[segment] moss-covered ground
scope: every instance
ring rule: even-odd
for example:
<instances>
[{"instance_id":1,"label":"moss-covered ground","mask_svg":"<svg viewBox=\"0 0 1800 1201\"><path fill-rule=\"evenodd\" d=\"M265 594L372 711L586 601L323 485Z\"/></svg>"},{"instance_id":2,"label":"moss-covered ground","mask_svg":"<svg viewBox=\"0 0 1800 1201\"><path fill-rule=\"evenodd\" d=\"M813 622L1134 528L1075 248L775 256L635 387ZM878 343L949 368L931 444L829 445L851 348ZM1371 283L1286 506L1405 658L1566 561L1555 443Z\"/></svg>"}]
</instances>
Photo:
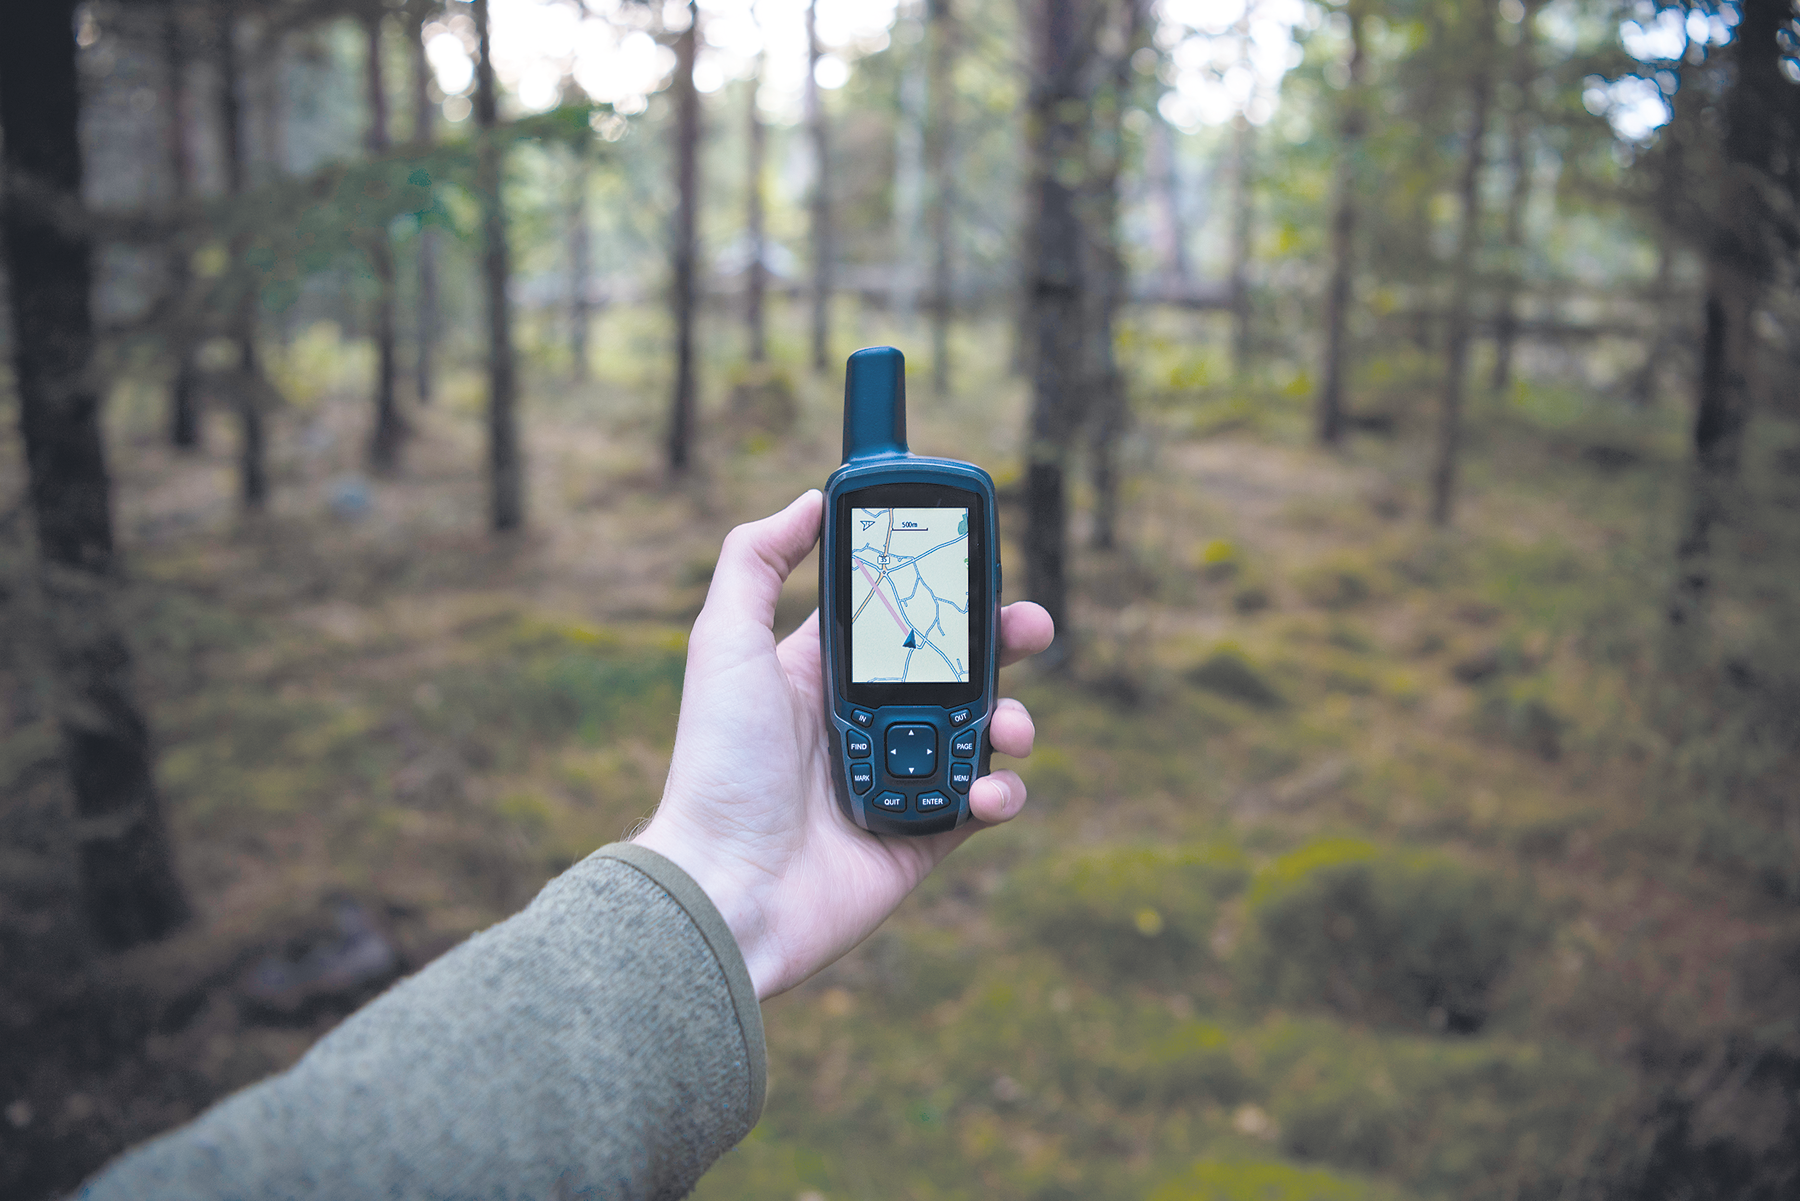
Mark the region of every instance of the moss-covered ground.
<instances>
[{"instance_id":1,"label":"moss-covered ground","mask_svg":"<svg viewBox=\"0 0 1800 1201\"><path fill-rule=\"evenodd\" d=\"M1760 1180L1800 1121L1776 1065L1799 1063L1800 794L1795 791L1794 533L1795 433L1777 415L1760 424L1747 471L1754 500L1722 549L1711 634L1685 647L1666 637L1661 614L1685 492L1679 406L1635 411L1592 391L1534 385L1477 401L1454 529L1424 521L1430 365L1403 355L1367 365L1359 402L1396 427L1325 454L1307 443L1307 377L1274 364L1234 383L1195 324L1167 319L1126 338L1137 404L1116 550L1091 550L1077 485L1072 673L1005 672L1038 723L1026 815L960 850L863 948L766 1009L772 1082L763 1123L701 1183L702 1198L1503 1199L1625 1195L1660 1164L1706 1146ZM530 528L504 541L483 532L478 372L455 369L436 408L416 411L403 473L370 481L359 469L365 411L332 330L297 331L281 366L294 406L277 418L274 510L252 522L233 512L229 423L215 413L204 453L182 458L161 446L154 387L122 386L112 411L112 456L140 686L161 748L160 778L197 922L118 970L192 1003L158 1029L129 1073L105 1064L30 1085L32 1123L98 1153L184 1116L207 1098L287 1064L340 1015L265 1026L233 1006L236 967L346 892L372 907L412 964L523 905L556 870L629 830L654 808L673 735L685 635L724 531L822 482L838 458L836 381L786 373L798 414L728 403L729 353L711 362L699 469L672 485L658 466L664 389L654 315L618 310L600 321L597 383L570 385L528 328ZM1000 324L961 330L956 392L938 399L913 375L912 446L984 462L1001 483L1009 568L1023 527L1013 502L1026 389L1004 370ZM61 796L38 664L20 647L0 762L15 809L51 832ZM10 910L17 922L56 903L57 840L50 834L13 855L46 883ZM787 586L777 621L797 626L816 591L810 560Z\"/></svg>"}]
</instances>

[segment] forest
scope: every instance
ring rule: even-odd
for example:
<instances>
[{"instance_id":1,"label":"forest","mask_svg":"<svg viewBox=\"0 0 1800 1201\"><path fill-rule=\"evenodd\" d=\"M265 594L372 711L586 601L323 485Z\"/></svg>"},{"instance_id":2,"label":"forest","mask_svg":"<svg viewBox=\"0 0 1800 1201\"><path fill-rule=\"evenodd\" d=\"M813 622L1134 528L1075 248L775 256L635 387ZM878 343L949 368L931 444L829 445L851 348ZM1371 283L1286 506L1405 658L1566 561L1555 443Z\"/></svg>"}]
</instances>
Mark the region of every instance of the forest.
<instances>
[{"instance_id":1,"label":"forest","mask_svg":"<svg viewBox=\"0 0 1800 1201\"><path fill-rule=\"evenodd\" d=\"M1037 720L1025 815L971 839L856 951L765 1008L771 1077L762 1122L700 1182L705 1200L1354 1201L1791 1198L1800 1193L1800 215L1800 11L1788 0L33 0L0 27L0 1196L61 1197L112 1157L278 1070L387 985L525 905L556 873L641 825L662 795L690 629L727 530L780 508L838 464L845 356L884 343L907 354L912 448L981 463L998 483L1007 589L1055 616L1052 650L1001 675ZM777 633L797 628L818 601L814 559L783 590Z\"/></svg>"}]
</instances>

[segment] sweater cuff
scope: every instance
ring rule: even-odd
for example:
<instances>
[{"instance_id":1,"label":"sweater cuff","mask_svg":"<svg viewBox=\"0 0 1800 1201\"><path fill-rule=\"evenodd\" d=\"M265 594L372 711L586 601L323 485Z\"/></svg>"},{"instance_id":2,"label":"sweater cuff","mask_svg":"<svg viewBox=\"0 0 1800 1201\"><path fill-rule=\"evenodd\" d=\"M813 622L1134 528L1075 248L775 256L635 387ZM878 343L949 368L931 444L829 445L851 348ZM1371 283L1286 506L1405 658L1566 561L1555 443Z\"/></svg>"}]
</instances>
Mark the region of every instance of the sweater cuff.
<instances>
[{"instance_id":1,"label":"sweater cuff","mask_svg":"<svg viewBox=\"0 0 1800 1201\"><path fill-rule=\"evenodd\" d=\"M750 1077L750 1128L758 1122L765 1100L767 1076L767 1051L760 1005L739 946L718 909L693 878L668 859L635 843L612 843L595 852L593 857L609 858L633 867L666 892L691 920L711 950L725 978L743 1040Z\"/></svg>"}]
</instances>

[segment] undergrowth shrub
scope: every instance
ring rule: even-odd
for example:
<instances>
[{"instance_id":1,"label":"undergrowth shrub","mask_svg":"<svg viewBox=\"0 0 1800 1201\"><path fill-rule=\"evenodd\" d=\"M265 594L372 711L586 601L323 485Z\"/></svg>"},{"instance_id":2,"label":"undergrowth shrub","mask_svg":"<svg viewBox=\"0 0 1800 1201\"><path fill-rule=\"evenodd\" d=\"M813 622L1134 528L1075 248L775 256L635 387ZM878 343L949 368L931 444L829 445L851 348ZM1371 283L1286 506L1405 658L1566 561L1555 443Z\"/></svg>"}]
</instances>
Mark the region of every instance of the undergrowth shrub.
<instances>
[{"instance_id":1,"label":"undergrowth shrub","mask_svg":"<svg viewBox=\"0 0 1800 1201\"><path fill-rule=\"evenodd\" d=\"M1296 570L1291 581L1302 597L1311 605L1333 611L1340 611L1360 606L1383 591L1376 569L1367 559L1345 552L1340 552Z\"/></svg>"},{"instance_id":2,"label":"undergrowth shrub","mask_svg":"<svg viewBox=\"0 0 1800 1201\"><path fill-rule=\"evenodd\" d=\"M1631 1089L1631 1073L1571 1047L1482 1039L1455 1041L1348 1030L1334 1022L1309 1020L1278 1022L1260 1032L1260 1048L1268 1107L1275 1119L1280 1147L1290 1155L1360 1172L1378 1172L1423 1195L1465 1199L1555 1195L1591 1148L1592 1133L1606 1128Z\"/></svg>"},{"instance_id":3,"label":"undergrowth shrub","mask_svg":"<svg viewBox=\"0 0 1800 1201\"><path fill-rule=\"evenodd\" d=\"M1186 678L1189 683L1208 692L1261 709L1278 709L1285 706L1286 700L1271 682L1235 647L1221 646L1209 657L1187 672Z\"/></svg>"},{"instance_id":4,"label":"undergrowth shrub","mask_svg":"<svg viewBox=\"0 0 1800 1201\"><path fill-rule=\"evenodd\" d=\"M1336 840L1316 843L1277 860L1260 873L1248 901L1258 939L1246 952L1254 985L1269 999L1292 1004L1323 1004L1349 1016L1466 1032L1478 1030L1489 1015L1494 987L1515 959L1544 940L1546 924L1526 891L1506 880L1433 853L1384 851L1362 842Z\"/></svg>"},{"instance_id":5,"label":"undergrowth shrub","mask_svg":"<svg viewBox=\"0 0 1800 1201\"><path fill-rule=\"evenodd\" d=\"M1249 874L1240 851L1228 847L1194 845L1173 847L1109 847L1071 852L1036 861L1014 871L997 899L997 918L1028 942L1050 948L1076 970L1091 975L1100 985L1113 978L1170 982L1211 962L1209 941L1220 901L1244 887Z\"/></svg>"},{"instance_id":6,"label":"undergrowth shrub","mask_svg":"<svg viewBox=\"0 0 1800 1201\"><path fill-rule=\"evenodd\" d=\"M1484 689L1476 714L1476 725L1484 732L1501 738L1548 761L1560 760L1571 723L1552 702L1550 685L1540 677L1521 680L1500 679Z\"/></svg>"}]
</instances>

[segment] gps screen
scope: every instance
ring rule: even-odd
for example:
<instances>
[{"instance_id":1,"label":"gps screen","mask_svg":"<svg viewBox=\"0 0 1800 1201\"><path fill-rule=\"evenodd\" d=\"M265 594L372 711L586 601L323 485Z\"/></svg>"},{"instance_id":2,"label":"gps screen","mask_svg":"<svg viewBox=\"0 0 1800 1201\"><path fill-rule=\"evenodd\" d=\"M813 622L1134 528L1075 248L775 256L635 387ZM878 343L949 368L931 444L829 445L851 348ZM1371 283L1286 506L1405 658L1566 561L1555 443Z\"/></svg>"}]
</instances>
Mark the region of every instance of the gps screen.
<instances>
[{"instance_id":1,"label":"gps screen","mask_svg":"<svg viewBox=\"0 0 1800 1201\"><path fill-rule=\"evenodd\" d=\"M856 684L899 683L967 683L969 679L969 509L947 507L851 508L849 525L851 682Z\"/></svg>"}]
</instances>

